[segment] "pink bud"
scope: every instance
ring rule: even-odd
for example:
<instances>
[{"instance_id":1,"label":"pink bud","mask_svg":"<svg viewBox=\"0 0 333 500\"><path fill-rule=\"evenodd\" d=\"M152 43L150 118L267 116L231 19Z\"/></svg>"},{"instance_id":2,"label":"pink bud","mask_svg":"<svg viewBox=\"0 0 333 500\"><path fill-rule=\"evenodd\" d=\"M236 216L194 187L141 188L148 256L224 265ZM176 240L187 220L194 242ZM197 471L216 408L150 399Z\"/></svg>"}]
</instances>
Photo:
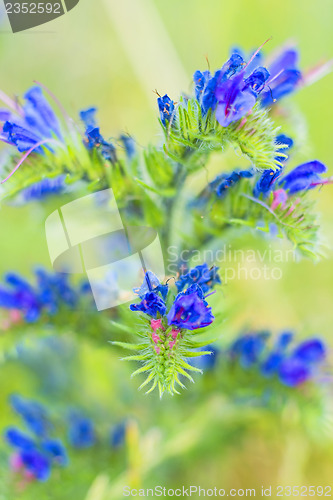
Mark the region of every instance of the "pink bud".
<instances>
[{"instance_id":1,"label":"pink bud","mask_svg":"<svg viewBox=\"0 0 333 500\"><path fill-rule=\"evenodd\" d=\"M280 204L282 208L284 208L288 197L286 191L282 189L279 189L273 192L273 201L271 205L271 209L274 210L275 210Z\"/></svg>"},{"instance_id":2,"label":"pink bud","mask_svg":"<svg viewBox=\"0 0 333 500\"><path fill-rule=\"evenodd\" d=\"M26 469L24 472L24 476L27 481L30 482L36 479L35 475L30 471Z\"/></svg>"},{"instance_id":3,"label":"pink bud","mask_svg":"<svg viewBox=\"0 0 333 500\"><path fill-rule=\"evenodd\" d=\"M11 455L10 460L10 466L12 470L16 472L22 468L23 467L23 463L21 457L19 453L14 453L16 454Z\"/></svg>"},{"instance_id":4,"label":"pink bud","mask_svg":"<svg viewBox=\"0 0 333 500\"><path fill-rule=\"evenodd\" d=\"M160 337L155 333L153 333L152 336L153 341L156 345L160 340Z\"/></svg>"},{"instance_id":5,"label":"pink bud","mask_svg":"<svg viewBox=\"0 0 333 500\"><path fill-rule=\"evenodd\" d=\"M300 202L301 201L300 198L297 198L294 203L293 202L289 209L287 213L286 212L285 217L287 217L293 213L296 208L296 207Z\"/></svg>"},{"instance_id":6,"label":"pink bud","mask_svg":"<svg viewBox=\"0 0 333 500\"><path fill-rule=\"evenodd\" d=\"M19 323L22 319L22 315L20 311L16 309L14 309L10 311L10 316L12 323L17 324L15 323Z\"/></svg>"},{"instance_id":7,"label":"pink bud","mask_svg":"<svg viewBox=\"0 0 333 500\"><path fill-rule=\"evenodd\" d=\"M162 323L161 319L152 319L151 322L151 328L152 328L155 333L157 329L163 329Z\"/></svg>"},{"instance_id":8,"label":"pink bud","mask_svg":"<svg viewBox=\"0 0 333 500\"><path fill-rule=\"evenodd\" d=\"M176 340L178 335L180 332L180 330L178 329L172 329L172 332L171 332L173 340Z\"/></svg>"}]
</instances>

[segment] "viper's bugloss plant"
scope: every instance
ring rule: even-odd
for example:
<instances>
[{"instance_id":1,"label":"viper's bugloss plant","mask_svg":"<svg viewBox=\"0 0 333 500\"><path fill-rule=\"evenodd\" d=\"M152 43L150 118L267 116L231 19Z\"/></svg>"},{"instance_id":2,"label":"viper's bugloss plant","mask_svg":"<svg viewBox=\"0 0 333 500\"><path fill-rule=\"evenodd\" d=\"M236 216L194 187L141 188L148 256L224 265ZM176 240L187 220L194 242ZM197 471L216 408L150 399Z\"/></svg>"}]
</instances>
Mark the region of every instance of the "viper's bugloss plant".
<instances>
[{"instance_id":1,"label":"viper's bugloss plant","mask_svg":"<svg viewBox=\"0 0 333 500\"><path fill-rule=\"evenodd\" d=\"M5 439L9 445L13 448L14 452L10 460L10 464L13 471L27 482L32 480L45 481L49 479L53 465L64 467L68 465L68 459L66 450L61 440L52 437L52 425L47 410L39 403L28 400L18 395L12 395L11 400L11 404L14 410L20 415L29 433L21 431L18 427L10 427L5 430Z\"/></svg>"},{"instance_id":2,"label":"viper's bugloss plant","mask_svg":"<svg viewBox=\"0 0 333 500\"><path fill-rule=\"evenodd\" d=\"M37 201L41 206L51 197L80 197L83 192L94 193L111 188L116 198L124 226L150 225L157 231L165 256L174 241L178 250L189 249L202 250L228 236L230 227L244 232L247 227L287 238L300 254L317 258L321 252L317 218L312 208L312 192L332 182L326 175L327 167L318 160L306 160L298 166L291 165L293 150L298 148L297 130L285 132L275 118L284 100L312 80L300 70L297 50L291 46L269 60L263 56L264 44L248 57L240 49L234 49L226 62L214 72L200 69L194 72L192 92L177 97L158 94L157 102L163 139L159 144L139 149L133 138L127 134L111 139L102 133L96 119L96 108L88 107L81 111L77 121L72 120L52 93L42 85L35 85L25 94L23 102L2 95L8 108L0 111L1 128L0 139L11 148L2 167L2 201L19 202ZM144 267L144 282L136 287L137 301L110 314L98 313L107 319L96 325L110 334L124 330L131 338L113 344L138 352L126 359L140 362L141 366L133 373L147 375L140 387L174 394L187 380L194 381L189 372L201 370L188 359L209 356L214 352L204 347L224 333L219 321L221 308L209 306L212 289L221 284L216 266L203 263L191 269L184 270L179 258L179 274L169 272L160 279ZM41 324L46 317L48 325L59 316L62 322L75 320L68 312L76 310L89 286L70 285L65 275L51 275L39 270L35 287L15 273L9 274L0 288L0 307L10 313L6 320L9 327L16 322ZM200 192L194 194L190 188L193 176L208 167L212 153L222 156L230 146L248 163L239 169L236 164L224 169L211 181L205 181ZM294 379L302 380L314 365L300 366L300 358L293 356L279 365L279 377L291 385L292 370L297 365L301 374ZM73 417L72 436L80 443L80 425L89 427L87 422ZM84 331L93 331L91 322Z\"/></svg>"},{"instance_id":3,"label":"viper's bugloss plant","mask_svg":"<svg viewBox=\"0 0 333 500\"><path fill-rule=\"evenodd\" d=\"M69 275L61 273L51 273L41 268L35 270L36 284L30 284L27 280L16 273L8 273L4 278L4 284L0 284L0 307L7 310L14 311L27 322L35 322L40 319L43 314L54 315L58 313L61 307L66 307L72 309L78 306L79 301L88 291L86 281L76 286L69 284Z\"/></svg>"},{"instance_id":4,"label":"viper's bugloss plant","mask_svg":"<svg viewBox=\"0 0 333 500\"><path fill-rule=\"evenodd\" d=\"M4 440L12 451L9 461L10 467L16 479L21 482L21 486L25 486L30 482L35 481L44 482L50 479L53 468L64 467L71 467L70 454L80 451L84 451L97 446L98 438L109 454L113 451L121 448L124 444L128 423L124 420L112 426L108 434L98 436L93 420L85 415L80 409L72 409L68 412L67 419L64 414L56 417L51 415L46 406L38 402L27 399L17 394L13 394L10 398L11 407L18 415L22 421L24 430L16 426L7 427L4 431Z\"/></svg>"},{"instance_id":5,"label":"viper's bugloss plant","mask_svg":"<svg viewBox=\"0 0 333 500\"><path fill-rule=\"evenodd\" d=\"M332 183L327 166L317 159L306 157L289 98L327 70L318 67L311 73L302 72L297 49L289 46L272 57L265 57L266 45L248 55L237 47L215 71L201 68L194 72L191 91L173 96L167 89L157 97L156 117L161 133L157 143L142 146L127 132L110 138L97 122L97 109L86 102L73 120L50 90L38 82L19 99L0 95L7 109L0 109L0 139L5 146L0 167L0 200L14 210L31 214L34 222L57 216L65 233L55 241L66 255L76 251L80 268L70 265L61 273L38 267L30 280L16 271L6 273L0 283L1 370L8 376L8 392L39 391L43 404L14 393L10 398L12 410L2 432L10 473L5 472L0 480L16 490L14 495L0 493L5 498L16 498L16 491L28 498L43 497L45 482L57 499L67 494L87 498L117 498L126 477L134 486L165 460L179 464L177 455L205 442L218 442L224 454L231 440L244 438L247 428L251 437L261 429L274 435L280 425L288 441L298 424L318 430L331 410L326 388L330 383L329 348L319 335L304 340L287 330L274 337L269 331L246 330L234 337L232 321L239 310L244 321L244 298L232 309L223 298L233 286L220 278L216 251L221 243L231 245L240 235L266 233L261 245L280 237L301 257L319 258L323 254L319 220L313 200ZM96 241L89 231L89 216L82 214L83 238L74 238L63 207L92 194L101 216L96 224L100 246L92 267L84 260ZM104 225L112 202L117 202L117 238L109 243ZM120 305L99 311L94 301L97 287L104 303ZM145 229L148 236L132 246L132 229ZM112 248L122 238L128 252L126 256ZM155 396L176 396L162 405ZM109 278L92 287L96 275ZM163 257L165 271L154 266ZM141 430L131 413L144 422ZM276 304L283 317L283 302ZM88 246L84 242L86 218ZM288 465L289 450L282 464ZM20 375L12 377L13 366ZM101 386L106 394L100 398Z\"/></svg>"},{"instance_id":6,"label":"viper's bugloss plant","mask_svg":"<svg viewBox=\"0 0 333 500\"><path fill-rule=\"evenodd\" d=\"M269 346L270 335L267 331L266 332L252 333L243 335L234 341L228 350L227 357L231 363L238 363L244 370L255 368L263 377L267 378L276 377L283 384L290 387L296 387L310 380L315 378L318 374L327 354L327 348L322 340L318 338L313 338L306 340L295 346L292 346L293 336L291 332L284 332L279 335L273 346Z\"/></svg>"},{"instance_id":7,"label":"viper's bugloss plant","mask_svg":"<svg viewBox=\"0 0 333 500\"><path fill-rule=\"evenodd\" d=\"M216 268L208 269L206 264L192 269L180 278L176 283L179 293L175 294L168 284L163 285L151 271L146 272L143 285L136 291L141 299L140 304L130 304L131 311L142 313L140 333L141 342L136 344L113 341L113 343L126 349L138 351L138 354L126 357L125 360L142 362L142 366L135 371L133 375L146 373L147 377L141 385L140 389L151 383L148 393L158 387L161 398L165 391L171 394L178 393L177 387L185 388L181 378L195 382L189 372L201 372L201 370L190 364L187 358L203 355L197 348L208 343L200 334L204 328L212 324L215 319L212 310L207 301L203 289L207 291L211 290L215 283L220 283ZM211 353L207 350L206 355Z\"/></svg>"}]
</instances>

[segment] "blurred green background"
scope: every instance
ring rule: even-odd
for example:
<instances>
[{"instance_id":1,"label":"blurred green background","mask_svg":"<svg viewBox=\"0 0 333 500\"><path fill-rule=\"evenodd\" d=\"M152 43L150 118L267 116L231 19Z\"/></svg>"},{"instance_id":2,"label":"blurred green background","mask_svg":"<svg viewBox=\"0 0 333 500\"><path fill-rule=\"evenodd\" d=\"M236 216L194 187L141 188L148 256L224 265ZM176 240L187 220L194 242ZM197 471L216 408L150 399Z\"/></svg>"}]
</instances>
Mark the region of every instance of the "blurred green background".
<instances>
[{"instance_id":1,"label":"blurred green background","mask_svg":"<svg viewBox=\"0 0 333 500\"><path fill-rule=\"evenodd\" d=\"M196 69L206 69L208 59L212 70L218 69L227 58L231 47L238 46L250 52L272 36L265 50L270 51L290 40L296 43L301 53L300 67L304 70L333 57L333 4L331 0L168 0L80 0L78 6L71 12L47 25L15 35L11 33L7 19L3 19L0 36L1 89L10 95L22 95L34 80L44 83L59 99L72 117L76 118L80 109L93 105L98 106L101 129L105 137L117 137L121 131L130 132L140 145L158 141L160 133L158 122L155 89L161 94L167 93L177 101L180 92L191 89L191 77ZM332 345L333 295L333 253L328 249L326 258L317 264L310 261L282 263L282 280L235 280L224 287L225 302L237 308L237 316L232 325L233 332L243 326L297 329L301 335L320 334ZM227 462L224 450L216 450L215 442L210 442L213 458L209 460L210 448L201 461L199 455L184 459L180 468L187 481L214 483L217 479L247 487L263 483L313 480L317 484L331 479L332 458L317 450L306 454L310 445L300 430L289 436L281 436L276 428L274 436L269 436L264 423L254 428L240 447L236 440L231 443ZM14 268L27 274L36 261L50 267L43 228L45 216L37 205L28 208L2 206L0 213L0 272ZM306 140L299 156L300 161L317 158L326 163L332 176L333 99L332 94L333 74L301 90L292 99L304 115ZM106 393L114 375L107 370L108 360L104 352L97 351L87 363L94 375L86 381L91 390ZM315 195L324 237L329 247L333 246L333 192L331 187L325 187ZM133 390L125 408L129 413L143 404L142 395ZM150 420L157 425L170 404L165 400ZM176 484L182 482L173 467L173 477L168 477L165 470L158 471L161 476ZM178 410L177 416L186 422L187 412ZM113 397L117 392L114 386L111 390Z\"/></svg>"}]
</instances>

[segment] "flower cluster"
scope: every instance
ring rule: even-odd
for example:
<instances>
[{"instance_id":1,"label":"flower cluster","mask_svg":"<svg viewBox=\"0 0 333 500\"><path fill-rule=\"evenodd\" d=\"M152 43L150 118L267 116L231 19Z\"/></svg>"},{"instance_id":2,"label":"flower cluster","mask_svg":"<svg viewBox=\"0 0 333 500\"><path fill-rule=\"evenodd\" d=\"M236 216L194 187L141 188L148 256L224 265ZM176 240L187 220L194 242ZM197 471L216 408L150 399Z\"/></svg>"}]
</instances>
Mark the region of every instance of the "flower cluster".
<instances>
[{"instance_id":1,"label":"flower cluster","mask_svg":"<svg viewBox=\"0 0 333 500\"><path fill-rule=\"evenodd\" d=\"M60 440L50 437L52 426L45 408L37 402L27 400L17 395L11 396L11 404L13 408L21 417L29 433L24 432L15 427L8 427L5 433L5 438L8 443L15 451L11 458L10 462L12 470L21 475L28 481L30 480L46 481L50 476L52 467L55 465L64 466L68 465L68 459L66 449Z\"/></svg>"},{"instance_id":2,"label":"flower cluster","mask_svg":"<svg viewBox=\"0 0 333 500\"><path fill-rule=\"evenodd\" d=\"M234 341L227 352L228 357L233 363L237 362L244 370L256 367L265 378L276 376L281 383L290 387L296 387L310 380L316 376L318 369L325 359L327 353L327 349L322 340L315 338L308 339L295 346L291 345L294 336L289 332L284 332L279 335L273 348L269 348L268 341L271 335L267 332L244 334Z\"/></svg>"},{"instance_id":3,"label":"flower cluster","mask_svg":"<svg viewBox=\"0 0 333 500\"><path fill-rule=\"evenodd\" d=\"M148 376L140 388L152 382L150 393L157 385L161 397L166 390L171 394L178 393L175 386L176 384L183 388L184 386L179 377L183 376L193 382L193 378L189 375L189 371L202 371L188 362L188 358L200 357L203 353L197 349L201 345L194 339L197 331L212 324L215 318L204 294L209 291L217 284L221 283L216 267L209 268L204 264L190 270L175 282L179 292L175 295L167 284L163 285L151 271L146 272L143 285L134 291L140 296L141 300L140 304L131 304L129 309L146 314L149 318L142 317L146 327L142 335L142 343L134 345L121 342L112 343L131 350L136 350L142 353L124 358L130 360L142 361L143 365L134 374L148 372ZM211 354L211 351L203 351L207 354Z\"/></svg>"},{"instance_id":4,"label":"flower cluster","mask_svg":"<svg viewBox=\"0 0 333 500\"><path fill-rule=\"evenodd\" d=\"M268 106L294 91L301 83L302 75L298 68L298 52L292 48L284 49L267 67L262 66L264 62L259 50L252 55L247 62L240 50L234 51L226 63L212 75L210 71L198 71L194 72L195 96L200 105L204 116L210 110L215 113L216 119L222 127L226 127L232 123L241 119L252 110L258 100L261 106ZM163 98L159 97L158 102L163 125L170 121L171 115L174 109L174 103L166 94Z\"/></svg>"},{"instance_id":5,"label":"flower cluster","mask_svg":"<svg viewBox=\"0 0 333 500\"><path fill-rule=\"evenodd\" d=\"M195 284L199 285L203 292L206 293L210 290L216 285L221 284L221 280L218 274L218 268L215 266L209 268L205 262L203 265L199 265L185 273L181 274L175 284L178 290L178 292L182 292L184 288Z\"/></svg>"},{"instance_id":6,"label":"flower cluster","mask_svg":"<svg viewBox=\"0 0 333 500\"><path fill-rule=\"evenodd\" d=\"M34 86L26 92L24 97L26 102L23 106L18 105L17 103L8 99L8 103L11 107L13 111L4 110L0 110L0 121L4 122L0 136L0 140L15 146L20 153L34 148L36 153L42 153L41 145L45 143L53 143L52 138L56 137L59 141L63 140L60 124L52 108L46 99L40 87Z\"/></svg>"},{"instance_id":7,"label":"flower cluster","mask_svg":"<svg viewBox=\"0 0 333 500\"><path fill-rule=\"evenodd\" d=\"M18 152L25 153L15 167L5 180L7 180L21 165L28 156L32 153L45 159L45 152L55 156L65 147L65 133L53 109L45 97L41 86L34 86L28 90L24 96L24 104L20 105L18 102L11 99L2 93L4 102L8 105L8 109L0 109L0 140L15 147ZM44 173L39 181L35 179L33 183L27 187L20 190L21 200L24 203L35 200L42 200L51 195L60 194L66 190L66 173L56 173L47 178Z\"/></svg>"},{"instance_id":8,"label":"flower cluster","mask_svg":"<svg viewBox=\"0 0 333 500\"><path fill-rule=\"evenodd\" d=\"M311 205L306 194L313 189L333 182L333 177L323 177L328 168L318 160L312 160L287 170L287 163L293 143L291 138L281 134L275 138L278 151L276 158L280 166L275 169L267 169L262 172L258 172L252 167L245 170L237 169L231 172L220 174L211 182L207 186L191 204L198 216L202 216L203 210L207 215L207 220L214 225L224 222L245 225L267 231L274 235L286 236L302 254L316 257L320 250L317 234L319 228L316 222L315 216L310 209Z\"/></svg>"},{"instance_id":9,"label":"flower cluster","mask_svg":"<svg viewBox=\"0 0 333 500\"><path fill-rule=\"evenodd\" d=\"M70 308L74 308L80 299L82 293L86 293L87 289L85 282L76 287L70 285L67 274L57 273L50 273L41 268L35 270L36 284L33 285L19 275L14 273L7 274L5 277L5 285L0 285L0 308L19 312L27 322L34 322L38 320L44 312L50 315L56 314L63 305Z\"/></svg>"},{"instance_id":10,"label":"flower cluster","mask_svg":"<svg viewBox=\"0 0 333 500\"><path fill-rule=\"evenodd\" d=\"M64 142L64 132L61 128L60 123L53 109L45 97L41 86L34 86L27 91L24 96L25 104L21 106L7 97L6 101L11 110L4 109L0 110L0 120L3 124L1 128L0 140L8 144L15 146L19 152L23 152L33 149L35 153L43 154L43 149L40 147L45 144L47 148L52 151L52 146L48 145L57 142L52 139L56 138L60 143ZM86 139L84 143L89 151L95 147L100 148L103 157L108 160L115 161L115 147L103 138L97 125L95 117L97 108L89 108L89 109L81 111L80 116L86 127Z\"/></svg>"},{"instance_id":11,"label":"flower cluster","mask_svg":"<svg viewBox=\"0 0 333 500\"><path fill-rule=\"evenodd\" d=\"M10 402L13 409L21 418L25 426L25 432L14 426L6 428L4 435L6 441L14 451L10 458L10 465L12 470L27 482L34 480L45 481L49 479L53 466L66 467L69 463L68 454L66 448L60 439L52 437L55 432L55 428L45 407L37 402L29 400L15 394L10 397ZM77 409L69 411L66 424L67 430L67 440L70 447L77 450L88 449L97 444L97 434L93 421ZM127 426L127 422L123 420L110 428L106 444L115 450L119 448L124 444Z\"/></svg>"},{"instance_id":12,"label":"flower cluster","mask_svg":"<svg viewBox=\"0 0 333 500\"><path fill-rule=\"evenodd\" d=\"M98 436L95 424L91 418L89 418L78 409L73 409L69 411L67 421L68 425L67 434L67 439L71 447L77 450L87 449L92 447L98 443ZM111 448L116 449L124 445L127 427L127 420L123 420L113 425L112 425L108 432L107 440L107 444L111 446Z\"/></svg>"},{"instance_id":13,"label":"flower cluster","mask_svg":"<svg viewBox=\"0 0 333 500\"><path fill-rule=\"evenodd\" d=\"M261 54L257 51L246 61L240 51L234 52L226 63L213 75L208 71L203 72L197 71L194 75L195 93L204 114L211 110L216 113L216 118L222 127L226 127L231 123L240 119L250 112L258 100L262 106L270 105L282 97L294 91L301 81L301 74L297 67L298 53L293 49L283 50L267 68L261 65L263 63Z\"/></svg>"},{"instance_id":14,"label":"flower cluster","mask_svg":"<svg viewBox=\"0 0 333 500\"><path fill-rule=\"evenodd\" d=\"M139 304L131 304L129 308L133 311L140 311L150 316L155 319L166 316L167 325L174 325L179 329L184 329L193 330L207 326L213 322L214 318L205 298L203 288L207 291L216 283L220 283L219 276L216 277L216 268L209 270L206 264L193 269L186 275L181 277L177 284L178 290L183 290L187 284L186 291L180 291L175 298L167 314L167 308L166 301L168 293L168 285L161 285L155 275L150 271L146 272L144 283L142 287L137 292L142 300Z\"/></svg>"},{"instance_id":15,"label":"flower cluster","mask_svg":"<svg viewBox=\"0 0 333 500\"><path fill-rule=\"evenodd\" d=\"M80 112L80 119L84 122L86 129L85 133L86 137L85 143L87 148L91 150L95 148L99 149L103 158L110 161L114 163L116 160L116 150L114 146L111 142L105 140L101 134L100 129L97 125L96 119L95 117L97 110L96 108L90 108Z\"/></svg>"},{"instance_id":16,"label":"flower cluster","mask_svg":"<svg viewBox=\"0 0 333 500\"><path fill-rule=\"evenodd\" d=\"M19 101L14 101L2 92L2 99L9 109L0 109L0 140L15 147L18 152L24 153L17 163L17 155L8 152L8 159L2 171L9 174L2 179L2 183L7 182L15 173L16 181L11 183L13 194L20 193L18 200L24 203L36 200L41 201L52 195L56 195L70 191L69 184L81 179L89 180L91 176L98 175L97 164L100 168L99 173L103 176L106 160L116 164L117 159L115 146L109 141L105 140L101 134L95 118L96 108L90 108L81 112L80 117L85 126L85 134L74 123L53 94L46 89L61 111L62 120L58 119L57 115L45 96L41 86L34 86L28 90L24 96L24 104L20 105ZM133 158L135 151L133 141L129 136L121 135L119 139L123 144L127 158ZM30 169L24 169L24 176L16 174L17 170L25 163L29 156ZM92 161L95 167L92 171Z\"/></svg>"},{"instance_id":17,"label":"flower cluster","mask_svg":"<svg viewBox=\"0 0 333 500\"><path fill-rule=\"evenodd\" d=\"M209 184L210 192L215 192L219 198L224 198L230 190L229 188L234 186L243 178L254 179L255 183L253 187L253 196L266 198L269 194L273 194L272 210L280 206L284 208L288 199L294 194L305 192L316 187L324 185L332 182L332 178L322 178L321 175L327 171L327 167L318 160L313 160L298 166L291 170L290 172L283 176L284 168L277 170L267 170L260 175L252 170L238 171L236 170L227 174L222 174Z\"/></svg>"},{"instance_id":18,"label":"flower cluster","mask_svg":"<svg viewBox=\"0 0 333 500\"><path fill-rule=\"evenodd\" d=\"M66 181L66 174L60 175L53 178L46 178L22 190L21 195L22 202L25 203L33 201L42 201L50 196L59 195L67 190Z\"/></svg>"},{"instance_id":19,"label":"flower cluster","mask_svg":"<svg viewBox=\"0 0 333 500\"><path fill-rule=\"evenodd\" d=\"M92 446L96 443L96 434L92 420L87 417L77 410L72 410L69 415L68 440L72 447L80 449L88 448Z\"/></svg>"}]
</instances>

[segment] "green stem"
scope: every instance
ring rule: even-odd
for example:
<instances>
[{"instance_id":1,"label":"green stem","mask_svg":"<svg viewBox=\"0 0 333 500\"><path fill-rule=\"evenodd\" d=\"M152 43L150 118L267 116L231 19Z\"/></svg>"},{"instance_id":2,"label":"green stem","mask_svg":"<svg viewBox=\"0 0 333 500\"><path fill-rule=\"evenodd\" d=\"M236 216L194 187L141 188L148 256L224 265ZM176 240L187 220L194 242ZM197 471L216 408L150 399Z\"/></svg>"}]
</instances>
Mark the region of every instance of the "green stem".
<instances>
[{"instance_id":1,"label":"green stem","mask_svg":"<svg viewBox=\"0 0 333 500\"><path fill-rule=\"evenodd\" d=\"M174 227L175 207L176 209L187 175L186 170L182 164L178 163L174 177L174 181L176 185L176 195L172 198L165 198L164 203L163 202L167 222L164 229L162 231L162 244L164 249L167 250L171 242L172 238L172 234Z\"/></svg>"}]
</instances>

